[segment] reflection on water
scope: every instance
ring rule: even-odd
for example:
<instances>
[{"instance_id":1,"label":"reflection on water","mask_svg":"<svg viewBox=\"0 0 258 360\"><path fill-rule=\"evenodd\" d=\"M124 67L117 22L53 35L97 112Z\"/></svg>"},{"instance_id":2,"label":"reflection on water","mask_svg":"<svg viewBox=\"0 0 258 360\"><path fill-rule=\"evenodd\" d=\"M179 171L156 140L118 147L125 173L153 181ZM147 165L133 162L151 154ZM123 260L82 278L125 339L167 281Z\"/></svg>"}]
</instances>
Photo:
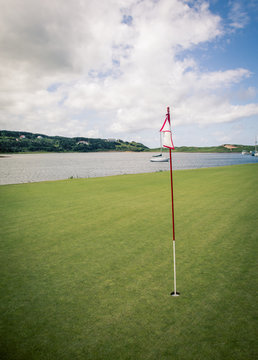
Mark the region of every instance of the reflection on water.
<instances>
[{"instance_id":1,"label":"reflection on water","mask_svg":"<svg viewBox=\"0 0 258 360\"><path fill-rule=\"evenodd\" d=\"M77 178L98 177L116 175L151 172L164 171L169 170L169 162L150 162L150 159L154 153L107 152L109 153L58 153L36 154L19 154L3 156L0 157L0 184L8 184L67 179L72 177ZM173 153L173 170L188 169L250 163L258 163L258 158L251 156L242 156L241 154L199 153Z\"/></svg>"}]
</instances>

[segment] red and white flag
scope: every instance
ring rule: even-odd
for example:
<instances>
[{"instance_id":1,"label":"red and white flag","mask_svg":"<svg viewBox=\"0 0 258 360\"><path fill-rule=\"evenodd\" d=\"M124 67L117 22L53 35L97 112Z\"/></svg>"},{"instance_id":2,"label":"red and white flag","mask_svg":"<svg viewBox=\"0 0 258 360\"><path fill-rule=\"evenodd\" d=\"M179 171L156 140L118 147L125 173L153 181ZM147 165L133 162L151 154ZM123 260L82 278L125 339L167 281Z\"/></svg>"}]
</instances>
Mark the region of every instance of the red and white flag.
<instances>
[{"instance_id":1,"label":"red and white flag","mask_svg":"<svg viewBox=\"0 0 258 360\"><path fill-rule=\"evenodd\" d=\"M169 113L168 113L164 122L163 125L160 130L162 137L162 146L166 148L173 149L174 149L174 147L172 139L171 124L170 125Z\"/></svg>"}]
</instances>

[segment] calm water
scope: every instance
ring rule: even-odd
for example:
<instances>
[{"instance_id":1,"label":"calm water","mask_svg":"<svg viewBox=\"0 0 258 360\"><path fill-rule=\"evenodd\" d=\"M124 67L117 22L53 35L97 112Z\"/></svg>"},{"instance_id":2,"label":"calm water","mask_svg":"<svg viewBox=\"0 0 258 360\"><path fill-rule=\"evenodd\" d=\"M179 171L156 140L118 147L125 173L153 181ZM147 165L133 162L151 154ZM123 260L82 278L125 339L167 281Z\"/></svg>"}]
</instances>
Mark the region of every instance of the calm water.
<instances>
[{"instance_id":1,"label":"calm water","mask_svg":"<svg viewBox=\"0 0 258 360\"><path fill-rule=\"evenodd\" d=\"M67 179L71 177L77 178L98 177L116 175L151 172L164 171L169 170L169 162L165 163L154 163L149 161L154 153L110 153L68 153L28 154L19 154L4 156L0 157L0 184L10 184ZM204 153L173 153L173 170L188 169L251 163L258 163L258 157L254 157L249 155L244 156L240 154L224 154L214 153L210 154Z\"/></svg>"}]
</instances>

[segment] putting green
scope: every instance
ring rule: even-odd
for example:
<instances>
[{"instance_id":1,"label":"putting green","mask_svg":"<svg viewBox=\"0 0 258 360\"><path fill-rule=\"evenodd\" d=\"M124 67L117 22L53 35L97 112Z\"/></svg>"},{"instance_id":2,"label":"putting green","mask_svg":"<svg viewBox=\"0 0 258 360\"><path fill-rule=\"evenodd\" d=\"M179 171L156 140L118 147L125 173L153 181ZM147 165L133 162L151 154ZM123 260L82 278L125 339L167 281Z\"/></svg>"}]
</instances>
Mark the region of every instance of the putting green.
<instances>
[{"instance_id":1,"label":"putting green","mask_svg":"<svg viewBox=\"0 0 258 360\"><path fill-rule=\"evenodd\" d=\"M1 239L1 348L3 359L160 359L228 359L257 359L257 303L255 297L257 286L257 221L258 217L257 196L258 165L241 165L235 166L174 172L174 185L177 263L177 290L182 294L176 298L169 295L173 288L172 243L170 186L169 172L62 181L0 186Z\"/></svg>"}]
</instances>

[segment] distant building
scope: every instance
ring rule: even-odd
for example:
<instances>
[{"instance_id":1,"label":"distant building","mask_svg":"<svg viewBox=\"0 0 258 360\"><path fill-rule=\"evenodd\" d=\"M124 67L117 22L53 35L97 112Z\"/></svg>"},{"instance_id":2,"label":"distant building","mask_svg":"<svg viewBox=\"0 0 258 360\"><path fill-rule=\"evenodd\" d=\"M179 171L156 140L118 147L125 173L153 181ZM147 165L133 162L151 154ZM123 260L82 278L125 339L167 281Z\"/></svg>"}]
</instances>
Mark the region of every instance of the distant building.
<instances>
[{"instance_id":1,"label":"distant building","mask_svg":"<svg viewBox=\"0 0 258 360\"><path fill-rule=\"evenodd\" d=\"M108 142L116 142L116 139L112 138L109 138L105 140Z\"/></svg>"},{"instance_id":2,"label":"distant building","mask_svg":"<svg viewBox=\"0 0 258 360\"><path fill-rule=\"evenodd\" d=\"M228 144L224 144L223 146L228 149L232 151L232 149L238 148L236 147L238 146Z\"/></svg>"},{"instance_id":3,"label":"distant building","mask_svg":"<svg viewBox=\"0 0 258 360\"><path fill-rule=\"evenodd\" d=\"M42 139L42 136L37 136L37 139Z\"/></svg>"},{"instance_id":4,"label":"distant building","mask_svg":"<svg viewBox=\"0 0 258 360\"><path fill-rule=\"evenodd\" d=\"M20 135L20 139L25 139L27 137L24 135Z\"/></svg>"},{"instance_id":5,"label":"distant building","mask_svg":"<svg viewBox=\"0 0 258 360\"><path fill-rule=\"evenodd\" d=\"M82 144L89 145L89 142L85 141L81 140L83 141L79 141L78 140L77 145Z\"/></svg>"}]
</instances>

